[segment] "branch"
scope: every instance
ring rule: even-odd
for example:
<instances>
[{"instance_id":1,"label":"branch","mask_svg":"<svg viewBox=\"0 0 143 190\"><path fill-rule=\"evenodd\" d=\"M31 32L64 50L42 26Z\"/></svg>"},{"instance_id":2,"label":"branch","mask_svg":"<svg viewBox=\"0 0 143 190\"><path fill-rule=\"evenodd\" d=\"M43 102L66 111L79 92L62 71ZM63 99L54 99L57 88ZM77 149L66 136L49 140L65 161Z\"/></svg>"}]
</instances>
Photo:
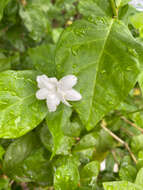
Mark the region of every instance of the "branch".
<instances>
[{"instance_id":1,"label":"branch","mask_svg":"<svg viewBox=\"0 0 143 190\"><path fill-rule=\"evenodd\" d=\"M123 116L120 118L125 121L127 123L134 127L138 130L143 134L143 129L139 127L134 123L133 123L127 119Z\"/></svg>"},{"instance_id":2,"label":"branch","mask_svg":"<svg viewBox=\"0 0 143 190\"><path fill-rule=\"evenodd\" d=\"M135 164L137 164L137 162L136 158L132 152L131 152L130 148L127 143L120 138L111 131L106 127L106 122L105 124L104 119L101 124L101 127L109 134L117 141L123 145L125 146L125 147L128 151L131 157Z\"/></svg>"}]
</instances>

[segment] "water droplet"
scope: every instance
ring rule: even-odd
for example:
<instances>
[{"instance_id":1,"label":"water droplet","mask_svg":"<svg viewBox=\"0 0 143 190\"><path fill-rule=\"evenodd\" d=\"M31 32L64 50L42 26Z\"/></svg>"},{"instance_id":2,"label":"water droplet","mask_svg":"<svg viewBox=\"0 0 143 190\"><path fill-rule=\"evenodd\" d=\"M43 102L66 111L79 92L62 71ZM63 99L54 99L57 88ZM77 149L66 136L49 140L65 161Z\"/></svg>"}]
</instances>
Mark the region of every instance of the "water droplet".
<instances>
[{"instance_id":1,"label":"water droplet","mask_svg":"<svg viewBox=\"0 0 143 190\"><path fill-rule=\"evenodd\" d=\"M86 32L84 28L76 28L74 31L75 34L81 37L83 37L84 36Z\"/></svg>"},{"instance_id":2,"label":"water droplet","mask_svg":"<svg viewBox=\"0 0 143 190\"><path fill-rule=\"evenodd\" d=\"M72 49L71 50L73 55L76 56L78 53L78 48L76 47L72 47Z\"/></svg>"},{"instance_id":3,"label":"water droplet","mask_svg":"<svg viewBox=\"0 0 143 190\"><path fill-rule=\"evenodd\" d=\"M138 54L135 49L129 48L128 47L128 52L135 57L138 57Z\"/></svg>"},{"instance_id":4,"label":"water droplet","mask_svg":"<svg viewBox=\"0 0 143 190\"><path fill-rule=\"evenodd\" d=\"M111 101L109 101L110 106L111 105L113 105L115 104Z\"/></svg>"},{"instance_id":5,"label":"water droplet","mask_svg":"<svg viewBox=\"0 0 143 190\"><path fill-rule=\"evenodd\" d=\"M75 64L72 65L73 69L74 69L78 66Z\"/></svg>"},{"instance_id":6,"label":"water droplet","mask_svg":"<svg viewBox=\"0 0 143 190\"><path fill-rule=\"evenodd\" d=\"M34 105L33 104L32 109L33 111L37 112L38 108Z\"/></svg>"},{"instance_id":7,"label":"water droplet","mask_svg":"<svg viewBox=\"0 0 143 190\"><path fill-rule=\"evenodd\" d=\"M106 73L106 70L102 70L101 73L102 74Z\"/></svg>"},{"instance_id":8,"label":"water droplet","mask_svg":"<svg viewBox=\"0 0 143 190\"><path fill-rule=\"evenodd\" d=\"M132 71L132 68L128 66L126 69L128 71Z\"/></svg>"}]
</instances>

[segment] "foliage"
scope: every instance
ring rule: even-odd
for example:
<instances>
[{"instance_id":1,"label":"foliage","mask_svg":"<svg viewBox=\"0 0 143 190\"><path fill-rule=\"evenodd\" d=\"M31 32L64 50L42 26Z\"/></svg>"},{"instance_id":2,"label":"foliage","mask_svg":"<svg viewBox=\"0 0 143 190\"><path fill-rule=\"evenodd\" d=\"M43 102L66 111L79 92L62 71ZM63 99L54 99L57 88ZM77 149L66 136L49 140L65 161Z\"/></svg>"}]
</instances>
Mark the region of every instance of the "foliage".
<instances>
[{"instance_id":1,"label":"foliage","mask_svg":"<svg viewBox=\"0 0 143 190\"><path fill-rule=\"evenodd\" d=\"M136 10L133 6L129 4L129 0L1 0L0 3L0 176L0 190L19 190L17 189L41 190L141 190L143 186L143 77L143 12ZM81 101L69 103L73 106L69 107L61 103L55 112L49 112L45 100L38 100L36 97L37 86L36 77L43 74L59 79L67 75L73 74L77 77L78 81L75 88L82 96ZM103 161L106 161L106 167L102 168Z\"/></svg>"}]
</instances>

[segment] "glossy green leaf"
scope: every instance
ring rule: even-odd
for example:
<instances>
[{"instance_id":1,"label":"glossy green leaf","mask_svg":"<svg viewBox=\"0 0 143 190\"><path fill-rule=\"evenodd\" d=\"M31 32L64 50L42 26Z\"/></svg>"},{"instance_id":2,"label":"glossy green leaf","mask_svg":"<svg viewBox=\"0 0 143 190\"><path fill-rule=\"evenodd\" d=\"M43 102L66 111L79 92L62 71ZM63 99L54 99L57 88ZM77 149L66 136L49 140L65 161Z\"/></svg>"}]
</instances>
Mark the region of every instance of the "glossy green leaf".
<instances>
[{"instance_id":1,"label":"glossy green leaf","mask_svg":"<svg viewBox=\"0 0 143 190\"><path fill-rule=\"evenodd\" d=\"M104 188L104 190L141 190L142 188L142 187L132 183L125 181L122 181L118 182L107 182L103 184Z\"/></svg>"},{"instance_id":2,"label":"glossy green leaf","mask_svg":"<svg viewBox=\"0 0 143 190\"><path fill-rule=\"evenodd\" d=\"M59 167L56 171L54 177L54 186L55 190L75 190L78 186L80 178L79 176L78 169L76 165L77 164L75 164L71 162L67 162L66 164Z\"/></svg>"},{"instance_id":3,"label":"glossy green leaf","mask_svg":"<svg viewBox=\"0 0 143 190\"><path fill-rule=\"evenodd\" d=\"M92 16L112 16L112 10L111 6L110 1L100 0L80 0L79 2L78 9L79 7L79 12L83 15L87 17L92 18Z\"/></svg>"},{"instance_id":4,"label":"glossy green leaf","mask_svg":"<svg viewBox=\"0 0 143 190\"><path fill-rule=\"evenodd\" d=\"M116 20L104 18L98 18L90 22L84 20L77 22L66 30L62 35L59 42L57 46L56 57L56 61L58 73L58 76L61 77L68 74L75 74L78 78L78 83L76 87L78 91L82 94L83 98L82 100L73 104L74 107L79 114L80 117L86 126L88 130L92 129L103 117L105 115L116 108L119 103L126 97L134 85L136 81L139 72L138 67L138 54L136 48L140 46L132 36L127 27L121 22ZM122 33L117 32L122 30Z\"/></svg>"},{"instance_id":5,"label":"glossy green leaf","mask_svg":"<svg viewBox=\"0 0 143 190\"><path fill-rule=\"evenodd\" d=\"M61 105L57 110L56 112L48 113L46 119L47 124L50 131L52 135L54 144L53 152L52 156L54 156L56 154L62 154L66 155L70 153L71 146L73 145L74 141L73 139L69 137L64 135L62 129L65 126L69 123L69 119L71 115L71 109L63 105ZM47 137L48 139L48 136Z\"/></svg>"},{"instance_id":6,"label":"glossy green leaf","mask_svg":"<svg viewBox=\"0 0 143 190\"><path fill-rule=\"evenodd\" d=\"M35 94L37 90L36 75L39 74L34 71L5 71L7 72L2 72L0 76L0 137L7 138L15 138L23 135L37 126L45 117L47 113L47 108L45 104L45 102L37 100L35 96Z\"/></svg>"},{"instance_id":7,"label":"glossy green leaf","mask_svg":"<svg viewBox=\"0 0 143 190\"><path fill-rule=\"evenodd\" d=\"M100 166L99 162L95 161L93 161L91 162L84 166L84 167L81 171L80 178L81 176L81 183L83 186L86 185L84 186L88 185L92 187L96 182L97 177L99 173L100 167Z\"/></svg>"},{"instance_id":8,"label":"glossy green leaf","mask_svg":"<svg viewBox=\"0 0 143 190\"><path fill-rule=\"evenodd\" d=\"M38 137L32 132L14 141L7 149L4 161L4 170L8 176L9 176L17 181L26 182L37 182L48 185L52 183L52 172L51 168L50 163L47 158L44 157L45 152L43 148L40 148L40 143Z\"/></svg>"}]
</instances>

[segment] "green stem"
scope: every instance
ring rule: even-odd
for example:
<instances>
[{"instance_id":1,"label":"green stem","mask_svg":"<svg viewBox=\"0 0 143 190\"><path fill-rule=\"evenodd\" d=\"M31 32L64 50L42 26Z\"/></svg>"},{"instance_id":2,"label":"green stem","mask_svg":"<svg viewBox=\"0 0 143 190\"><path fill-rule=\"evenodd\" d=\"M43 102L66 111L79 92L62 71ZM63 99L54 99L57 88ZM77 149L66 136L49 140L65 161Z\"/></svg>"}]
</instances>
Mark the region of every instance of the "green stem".
<instances>
[{"instance_id":1,"label":"green stem","mask_svg":"<svg viewBox=\"0 0 143 190\"><path fill-rule=\"evenodd\" d=\"M115 4L115 0L110 0L113 12L115 18L119 17L118 16L118 10Z\"/></svg>"}]
</instances>

